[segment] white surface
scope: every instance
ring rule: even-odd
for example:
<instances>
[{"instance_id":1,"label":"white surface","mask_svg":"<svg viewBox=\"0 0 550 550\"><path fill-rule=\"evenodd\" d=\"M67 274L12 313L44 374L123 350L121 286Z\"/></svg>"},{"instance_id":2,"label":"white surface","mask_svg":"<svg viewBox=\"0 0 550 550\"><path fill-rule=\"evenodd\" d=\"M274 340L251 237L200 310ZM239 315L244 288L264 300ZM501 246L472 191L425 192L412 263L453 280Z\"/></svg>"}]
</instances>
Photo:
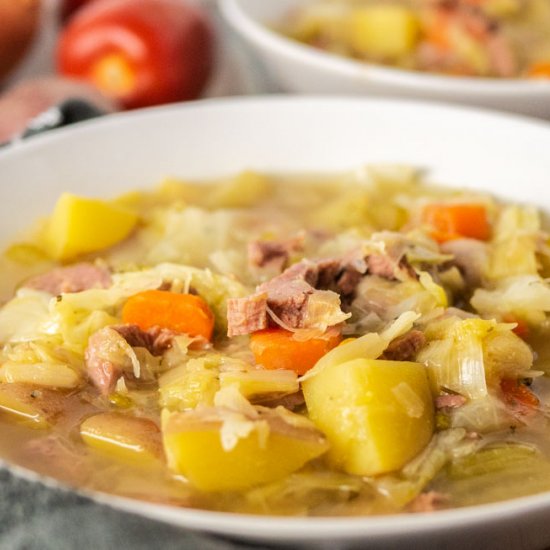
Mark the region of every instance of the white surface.
<instances>
[{"instance_id":1,"label":"white surface","mask_svg":"<svg viewBox=\"0 0 550 550\"><path fill-rule=\"evenodd\" d=\"M516 80L449 77L396 69L364 63L327 53L296 42L276 33L268 28L283 20L291 10L312 0L220 0L220 6L223 14L231 25L259 55L275 80L283 90L301 93L328 93L433 99L487 107L546 118L550 118L550 82L541 80Z\"/></svg>"},{"instance_id":2,"label":"white surface","mask_svg":"<svg viewBox=\"0 0 550 550\"><path fill-rule=\"evenodd\" d=\"M271 171L328 171L354 168L368 162L402 162L428 168L433 179L453 184L486 189L513 200L530 201L542 207L550 207L550 127L543 123L463 109L412 103L355 99L283 98L220 100L148 110L114 116L50 133L0 151L0 239L5 242L37 216L48 213L60 191L71 191L88 195L110 196L134 188L148 185L169 174L195 178L213 177L249 168ZM113 506L190 528L256 540L291 544L306 543L333 549L352 545L371 548L540 549L550 545L550 493L506 503L423 515L346 519L291 519L252 517L172 508L101 495L96 498Z\"/></svg>"}]
</instances>

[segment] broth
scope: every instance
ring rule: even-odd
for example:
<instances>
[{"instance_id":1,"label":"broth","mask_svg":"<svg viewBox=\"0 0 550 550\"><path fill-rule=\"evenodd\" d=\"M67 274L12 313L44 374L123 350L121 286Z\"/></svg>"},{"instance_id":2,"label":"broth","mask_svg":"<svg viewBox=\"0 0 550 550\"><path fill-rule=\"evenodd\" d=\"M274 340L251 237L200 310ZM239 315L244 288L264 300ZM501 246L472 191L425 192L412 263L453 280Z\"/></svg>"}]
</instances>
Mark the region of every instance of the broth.
<instances>
[{"instance_id":1,"label":"broth","mask_svg":"<svg viewBox=\"0 0 550 550\"><path fill-rule=\"evenodd\" d=\"M170 178L152 191L137 191L97 205L78 197L62 198L51 217L3 253L3 304L0 317L0 455L7 460L73 486L171 505L221 511L281 515L344 516L426 511L492 502L550 490L548 346L548 238L534 209L501 203L486 194L428 185L413 168L386 166L327 176L244 174L212 183L189 183ZM94 219L58 227L59 205L65 199L68 209L101 208L102 217L116 211L132 226L115 241L91 251L89 235L102 234Z\"/></svg>"}]
</instances>

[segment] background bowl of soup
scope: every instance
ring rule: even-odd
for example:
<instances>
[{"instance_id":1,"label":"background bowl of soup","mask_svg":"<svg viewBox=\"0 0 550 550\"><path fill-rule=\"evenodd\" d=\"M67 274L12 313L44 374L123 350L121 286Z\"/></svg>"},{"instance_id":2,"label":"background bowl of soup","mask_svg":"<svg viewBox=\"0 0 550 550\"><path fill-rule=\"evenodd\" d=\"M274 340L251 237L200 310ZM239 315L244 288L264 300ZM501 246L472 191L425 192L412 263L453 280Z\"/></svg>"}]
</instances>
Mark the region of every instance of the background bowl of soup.
<instances>
[{"instance_id":1,"label":"background bowl of soup","mask_svg":"<svg viewBox=\"0 0 550 550\"><path fill-rule=\"evenodd\" d=\"M92 197L110 197L149 186L167 176L210 180L248 168L266 173L301 172L324 174L349 170L368 163L412 165L427 171L429 181L489 192L509 201L534 202L542 209L550 208L549 173L550 126L524 119L453 107L400 101L339 98L272 98L208 101L182 106L173 106L118 115L56 131L8 147L0 152L0 241L4 247L35 220L49 213L59 195L65 191ZM99 492L89 485L83 492L103 504L182 527L264 544L313 545L324 547L414 548L439 547L513 548L538 549L550 544L547 520L550 509L550 492L507 501L429 513L363 517L293 517L232 514L159 504ZM14 439L3 435L0 456L17 475L36 476L15 466L13 458Z\"/></svg>"},{"instance_id":2,"label":"background bowl of soup","mask_svg":"<svg viewBox=\"0 0 550 550\"><path fill-rule=\"evenodd\" d=\"M237 33L254 49L274 81L282 90L300 93L334 93L438 100L486 107L546 118L550 117L550 80L505 77L451 76L434 72L421 72L358 60L310 46L289 38L280 32L300 9L319 0L283 0L258 2L254 0L222 0L221 7L226 19Z\"/></svg>"}]
</instances>

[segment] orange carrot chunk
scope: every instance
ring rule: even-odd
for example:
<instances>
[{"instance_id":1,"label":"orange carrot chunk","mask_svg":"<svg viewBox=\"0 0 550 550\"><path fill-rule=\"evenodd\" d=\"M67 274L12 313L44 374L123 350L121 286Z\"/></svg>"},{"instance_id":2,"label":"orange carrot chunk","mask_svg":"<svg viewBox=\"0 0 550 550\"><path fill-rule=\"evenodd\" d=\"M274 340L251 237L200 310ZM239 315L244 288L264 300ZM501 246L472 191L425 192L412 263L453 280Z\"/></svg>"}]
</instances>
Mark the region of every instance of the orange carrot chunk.
<instances>
[{"instance_id":1,"label":"orange carrot chunk","mask_svg":"<svg viewBox=\"0 0 550 550\"><path fill-rule=\"evenodd\" d=\"M507 378L503 378L500 383L500 388L502 392L504 401L506 404L517 412L525 415L531 414L540 406L540 402L536 395L520 380Z\"/></svg>"},{"instance_id":2,"label":"orange carrot chunk","mask_svg":"<svg viewBox=\"0 0 550 550\"><path fill-rule=\"evenodd\" d=\"M530 331L528 323L524 320L516 317L510 314L503 317L503 322L508 323L515 323L516 327L511 330L519 337L524 339L528 337Z\"/></svg>"},{"instance_id":3,"label":"orange carrot chunk","mask_svg":"<svg viewBox=\"0 0 550 550\"><path fill-rule=\"evenodd\" d=\"M436 203L425 206L422 212L422 222L426 225L430 226L432 237L440 243L455 239L467 237L482 240L488 240L490 237L490 227L485 206L481 204L434 204Z\"/></svg>"},{"instance_id":4,"label":"orange carrot chunk","mask_svg":"<svg viewBox=\"0 0 550 550\"><path fill-rule=\"evenodd\" d=\"M122 313L123 322L137 325L144 330L157 326L171 330L177 333L186 333L193 337L200 336L211 341L214 324L214 316L206 302L201 297L190 294L181 294L168 291L156 290L147 290L131 296L124 305Z\"/></svg>"},{"instance_id":5,"label":"orange carrot chunk","mask_svg":"<svg viewBox=\"0 0 550 550\"><path fill-rule=\"evenodd\" d=\"M431 12L429 17L424 18L423 25L424 40L435 48L444 51L451 49L451 25L452 19L450 13L444 10L436 10Z\"/></svg>"},{"instance_id":6,"label":"orange carrot chunk","mask_svg":"<svg viewBox=\"0 0 550 550\"><path fill-rule=\"evenodd\" d=\"M527 73L528 77L533 78L550 79L550 61L545 62L537 62L530 66Z\"/></svg>"},{"instance_id":7,"label":"orange carrot chunk","mask_svg":"<svg viewBox=\"0 0 550 550\"><path fill-rule=\"evenodd\" d=\"M340 333L336 331L329 331L322 337L313 338L305 341L298 341L293 338L293 333L279 328L274 328L254 332L250 338L250 347L257 363L270 370L279 369L293 370L300 376L313 367L322 356L340 343L341 339Z\"/></svg>"}]
</instances>

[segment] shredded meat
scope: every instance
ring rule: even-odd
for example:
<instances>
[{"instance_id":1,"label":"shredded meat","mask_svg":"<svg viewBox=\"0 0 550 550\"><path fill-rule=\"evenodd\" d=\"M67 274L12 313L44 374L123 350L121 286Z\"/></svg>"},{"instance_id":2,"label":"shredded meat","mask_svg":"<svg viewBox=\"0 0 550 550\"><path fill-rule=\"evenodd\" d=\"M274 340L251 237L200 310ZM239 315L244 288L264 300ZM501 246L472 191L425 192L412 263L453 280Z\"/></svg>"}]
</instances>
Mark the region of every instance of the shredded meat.
<instances>
[{"instance_id":1,"label":"shredded meat","mask_svg":"<svg viewBox=\"0 0 550 550\"><path fill-rule=\"evenodd\" d=\"M279 286L281 283L296 280L302 280L314 287L316 286L319 275L319 271L317 263L307 260L302 260L286 269L284 272L263 284L257 289L260 290L269 292L271 288Z\"/></svg>"},{"instance_id":2,"label":"shredded meat","mask_svg":"<svg viewBox=\"0 0 550 550\"><path fill-rule=\"evenodd\" d=\"M254 268L266 268L281 272L288 264L291 253L303 249L303 236L299 236L294 238L281 241L254 241L248 244L248 256L249 264Z\"/></svg>"},{"instance_id":3,"label":"shredded meat","mask_svg":"<svg viewBox=\"0 0 550 550\"><path fill-rule=\"evenodd\" d=\"M285 324L295 328L303 327L308 305L309 297L316 291L313 287L303 280L295 280L273 285L268 293L268 305L275 315Z\"/></svg>"},{"instance_id":4,"label":"shredded meat","mask_svg":"<svg viewBox=\"0 0 550 550\"><path fill-rule=\"evenodd\" d=\"M117 381L124 373L126 364L120 353L121 338L133 347L144 347L153 355L161 355L171 347L174 334L169 330L156 327L144 331L135 325L120 325L116 326L105 327L96 332L89 338L87 347L85 351L85 362L88 375L90 379L103 395L107 395L113 391ZM114 361L112 357L121 357L120 361Z\"/></svg>"},{"instance_id":5,"label":"shredded meat","mask_svg":"<svg viewBox=\"0 0 550 550\"><path fill-rule=\"evenodd\" d=\"M303 325L309 298L315 291L315 286L318 279L318 266L313 262L304 260L286 269L283 273L258 287L258 291L267 293L267 305L283 323L294 328L299 328Z\"/></svg>"},{"instance_id":6,"label":"shredded meat","mask_svg":"<svg viewBox=\"0 0 550 550\"><path fill-rule=\"evenodd\" d=\"M344 257L341 259L328 259L317 262L318 272L318 278L316 288L323 290L330 290L339 294L345 302L350 301L355 291L357 286L364 275L366 268L362 271L358 267L354 261Z\"/></svg>"},{"instance_id":7,"label":"shredded meat","mask_svg":"<svg viewBox=\"0 0 550 550\"><path fill-rule=\"evenodd\" d=\"M461 271L468 286L473 287L480 286L488 259L487 245L479 240L466 239L458 239L449 241L441 245L441 251L445 254L449 254L454 256L450 263L455 266Z\"/></svg>"},{"instance_id":8,"label":"shredded meat","mask_svg":"<svg viewBox=\"0 0 550 550\"><path fill-rule=\"evenodd\" d=\"M407 361L414 360L418 351L426 344L426 339L423 333L418 330L412 330L407 333L393 340L389 345L382 356L383 359L395 361Z\"/></svg>"},{"instance_id":9,"label":"shredded meat","mask_svg":"<svg viewBox=\"0 0 550 550\"><path fill-rule=\"evenodd\" d=\"M405 257L401 256L396 258L388 254L371 254L365 258L369 274L378 276L390 280L394 280L406 278L410 278L417 279L418 277L416 273Z\"/></svg>"},{"instance_id":10,"label":"shredded meat","mask_svg":"<svg viewBox=\"0 0 550 550\"><path fill-rule=\"evenodd\" d=\"M242 298L235 298L227 300L228 337L240 335L245 335L255 331L265 329L268 323L267 312L267 293L263 292L258 293Z\"/></svg>"},{"instance_id":11,"label":"shredded meat","mask_svg":"<svg viewBox=\"0 0 550 550\"><path fill-rule=\"evenodd\" d=\"M112 326L111 328L120 334L128 343L131 347L142 347L147 349L153 356L161 356L167 349L171 348L175 334L173 331L155 326L145 331L136 325L127 324L123 325Z\"/></svg>"},{"instance_id":12,"label":"shredded meat","mask_svg":"<svg viewBox=\"0 0 550 550\"><path fill-rule=\"evenodd\" d=\"M316 275L316 279L314 283L314 287L324 290L337 290L337 282L342 272L343 268L341 260L334 258L327 258L319 261L315 263Z\"/></svg>"},{"instance_id":13,"label":"shredded meat","mask_svg":"<svg viewBox=\"0 0 550 550\"><path fill-rule=\"evenodd\" d=\"M90 379L103 395L107 395L113 391L117 381L123 372L124 365L114 363L109 357L117 348L119 344L118 338L122 338L119 334L108 326L96 332L89 338L87 347L85 351L85 362L88 375Z\"/></svg>"},{"instance_id":14,"label":"shredded meat","mask_svg":"<svg viewBox=\"0 0 550 550\"><path fill-rule=\"evenodd\" d=\"M259 268L268 267L282 271L288 262L289 256L289 252L287 248L283 243L276 241L255 241L248 244L248 258L250 266Z\"/></svg>"},{"instance_id":15,"label":"shredded meat","mask_svg":"<svg viewBox=\"0 0 550 550\"><path fill-rule=\"evenodd\" d=\"M437 409L458 408L462 406L467 402L466 398L461 395L455 394L443 394L436 397L435 404Z\"/></svg>"},{"instance_id":16,"label":"shredded meat","mask_svg":"<svg viewBox=\"0 0 550 550\"><path fill-rule=\"evenodd\" d=\"M354 294L358 285L361 280L363 276L360 272L349 266L346 266L338 277L336 287L336 291L341 294L342 297L347 298L351 298Z\"/></svg>"},{"instance_id":17,"label":"shredded meat","mask_svg":"<svg viewBox=\"0 0 550 550\"><path fill-rule=\"evenodd\" d=\"M409 511L414 513L431 512L443 509L447 506L449 499L447 495L434 491L430 491L419 494L408 506Z\"/></svg>"},{"instance_id":18,"label":"shredded meat","mask_svg":"<svg viewBox=\"0 0 550 550\"><path fill-rule=\"evenodd\" d=\"M305 404L305 400L302 391L299 391L295 393L282 396L268 396L257 402L262 404L262 405L274 408L280 406L282 406L289 410L294 411L300 408Z\"/></svg>"},{"instance_id":19,"label":"shredded meat","mask_svg":"<svg viewBox=\"0 0 550 550\"><path fill-rule=\"evenodd\" d=\"M88 263L80 263L69 266L56 268L46 273L31 278L24 283L24 287L48 292L53 295L58 295L64 293L75 293L94 288L106 288L110 287L112 283L111 274L107 269Z\"/></svg>"},{"instance_id":20,"label":"shredded meat","mask_svg":"<svg viewBox=\"0 0 550 550\"><path fill-rule=\"evenodd\" d=\"M275 277L259 286L256 293L248 297L228 300L228 336L242 335L266 328L269 324L268 311L270 310L285 325L295 328L303 328L310 298L316 291L332 291L339 295L344 305L349 304L353 298L357 287L363 277L368 273L391 279L401 278L416 275L404 257L394 258L383 255L359 255L357 250L341 258L330 258L316 261L304 260L291 266Z\"/></svg>"},{"instance_id":21,"label":"shredded meat","mask_svg":"<svg viewBox=\"0 0 550 550\"><path fill-rule=\"evenodd\" d=\"M390 256L373 254L366 258L367 267L370 274L379 276L386 279L391 280L395 278L396 262L389 257Z\"/></svg>"},{"instance_id":22,"label":"shredded meat","mask_svg":"<svg viewBox=\"0 0 550 550\"><path fill-rule=\"evenodd\" d=\"M295 328L301 327L306 314L309 297L315 290L311 283L316 283L318 275L318 268L313 262L304 261L291 266L281 274L259 286L256 293L247 297L228 300L228 336L247 334L268 327L268 307L285 324Z\"/></svg>"}]
</instances>

